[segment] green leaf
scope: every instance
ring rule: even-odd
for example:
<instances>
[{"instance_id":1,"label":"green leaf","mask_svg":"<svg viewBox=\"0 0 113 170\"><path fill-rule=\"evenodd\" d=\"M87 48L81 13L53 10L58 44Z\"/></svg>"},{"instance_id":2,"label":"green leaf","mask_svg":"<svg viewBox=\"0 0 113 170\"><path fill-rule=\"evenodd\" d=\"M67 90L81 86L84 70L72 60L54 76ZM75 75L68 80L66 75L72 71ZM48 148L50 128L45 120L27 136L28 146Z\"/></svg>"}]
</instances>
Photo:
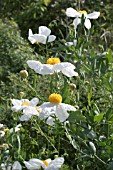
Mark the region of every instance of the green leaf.
<instances>
[{"instance_id":1,"label":"green leaf","mask_svg":"<svg viewBox=\"0 0 113 170\"><path fill-rule=\"evenodd\" d=\"M96 122L100 122L102 119L104 115L102 112L101 114L97 115L94 116L94 121Z\"/></svg>"}]
</instances>

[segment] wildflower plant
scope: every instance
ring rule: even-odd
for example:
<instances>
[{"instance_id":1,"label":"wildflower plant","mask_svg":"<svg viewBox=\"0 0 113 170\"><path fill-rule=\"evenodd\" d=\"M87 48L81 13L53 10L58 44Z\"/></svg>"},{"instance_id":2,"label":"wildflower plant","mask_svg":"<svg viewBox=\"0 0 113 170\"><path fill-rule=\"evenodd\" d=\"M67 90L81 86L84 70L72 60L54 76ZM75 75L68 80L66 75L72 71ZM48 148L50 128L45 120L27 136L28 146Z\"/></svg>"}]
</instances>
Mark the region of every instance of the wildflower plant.
<instances>
[{"instance_id":1,"label":"wildflower plant","mask_svg":"<svg viewBox=\"0 0 113 170\"><path fill-rule=\"evenodd\" d=\"M60 169L64 170L87 169L97 169L101 168L108 169L112 167L112 135L112 122L113 118L112 113L112 97L113 83L112 78L113 62L111 49L106 52L108 53L99 53L99 50L95 51L93 47L91 47L92 39L86 38L87 34L80 36L78 26L82 21L83 18L84 24L80 26L84 26L89 30L91 27L91 23L89 19L96 19L100 16L100 12L96 12L88 14L86 11L77 11L72 8L67 8L65 14L69 17L74 17L73 25L75 26L67 25L66 39L60 40L55 35L51 35L51 30L45 26L40 26L38 34L34 34L30 28L28 34L28 39L35 48L40 48L39 52L35 59L31 57L32 58L25 63L25 68L13 80L14 87L16 88L16 95L13 95L10 100L10 113L9 126L9 131L5 131L1 123L0 134L0 139L2 139L0 150L1 154L0 158L2 170L8 167L16 170L27 169L32 170L37 169L56 170ZM22 78L23 71L24 71L27 75ZM106 143L111 144L111 146L105 146ZM48 44L54 44L54 46L48 46ZM9 147L3 147L5 143ZM74 35L76 30L77 37ZM18 87L14 85L18 83Z\"/></svg>"}]
</instances>

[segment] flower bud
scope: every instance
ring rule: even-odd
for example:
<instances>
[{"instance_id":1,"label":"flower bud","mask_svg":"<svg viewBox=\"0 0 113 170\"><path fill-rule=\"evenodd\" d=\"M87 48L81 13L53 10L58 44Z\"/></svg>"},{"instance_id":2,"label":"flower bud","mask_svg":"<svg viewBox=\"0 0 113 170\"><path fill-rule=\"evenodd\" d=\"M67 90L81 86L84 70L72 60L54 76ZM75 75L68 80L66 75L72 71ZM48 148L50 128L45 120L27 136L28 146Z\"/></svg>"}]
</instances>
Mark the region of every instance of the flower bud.
<instances>
[{"instance_id":1,"label":"flower bud","mask_svg":"<svg viewBox=\"0 0 113 170\"><path fill-rule=\"evenodd\" d=\"M71 82L69 86L71 90L75 90L76 89L76 85L72 83Z\"/></svg>"},{"instance_id":2,"label":"flower bud","mask_svg":"<svg viewBox=\"0 0 113 170\"><path fill-rule=\"evenodd\" d=\"M24 92L20 92L19 94L22 99L25 94Z\"/></svg>"},{"instance_id":3,"label":"flower bud","mask_svg":"<svg viewBox=\"0 0 113 170\"><path fill-rule=\"evenodd\" d=\"M21 70L20 72L20 76L24 79L28 77L28 72L25 70Z\"/></svg>"}]
</instances>

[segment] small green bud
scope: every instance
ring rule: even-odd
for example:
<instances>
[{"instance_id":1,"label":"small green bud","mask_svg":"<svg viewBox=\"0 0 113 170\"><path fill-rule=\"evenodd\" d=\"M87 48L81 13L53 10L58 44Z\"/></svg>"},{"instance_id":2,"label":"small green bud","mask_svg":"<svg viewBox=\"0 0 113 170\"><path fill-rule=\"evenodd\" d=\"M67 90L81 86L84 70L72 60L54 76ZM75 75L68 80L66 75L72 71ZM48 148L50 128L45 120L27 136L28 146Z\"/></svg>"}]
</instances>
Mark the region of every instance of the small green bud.
<instances>
[{"instance_id":1,"label":"small green bud","mask_svg":"<svg viewBox=\"0 0 113 170\"><path fill-rule=\"evenodd\" d=\"M28 72L25 70L21 70L20 72L20 76L24 79L28 77Z\"/></svg>"},{"instance_id":2,"label":"small green bud","mask_svg":"<svg viewBox=\"0 0 113 170\"><path fill-rule=\"evenodd\" d=\"M24 92L20 92L19 94L21 98L26 94Z\"/></svg>"},{"instance_id":3,"label":"small green bud","mask_svg":"<svg viewBox=\"0 0 113 170\"><path fill-rule=\"evenodd\" d=\"M71 90L75 90L76 89L76 85L72 83L71 82L69 86Z\"/></svg>"}]
</instances>

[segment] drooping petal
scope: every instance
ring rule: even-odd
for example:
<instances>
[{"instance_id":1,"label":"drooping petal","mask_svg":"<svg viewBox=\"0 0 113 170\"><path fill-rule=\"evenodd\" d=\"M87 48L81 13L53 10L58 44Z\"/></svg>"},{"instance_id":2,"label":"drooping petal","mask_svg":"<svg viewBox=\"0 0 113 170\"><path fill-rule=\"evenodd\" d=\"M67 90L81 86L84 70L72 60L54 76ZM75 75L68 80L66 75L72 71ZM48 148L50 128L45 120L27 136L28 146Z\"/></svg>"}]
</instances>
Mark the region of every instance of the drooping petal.
<instances>
[{"instance_id":1,"label":"drooping petal","mask_svg":"<svg viewBox=\"0 0 113 170\"><path fill-rule=\"evenodd\" d=\"M49 36L51 34L51 30L45 26L40 26L39 29L39 34L46 35L44 36Z\"/></svg>"},{"instance_id":2,"label":"drooping petal","mask_svg":"<svg viewBox=\"0 0 113 170\"><path fill-rule=\"evenodd\" d=\"M22 170L22 168L21 164L17 161L15 161L12 167L12 170Z\"/></svg>"},{"instance_id":3,"label":"drooping petal","mask_svg":"<svg viewBox=\"0 0 113 170\"><path fill-rule=\"evenodd\" d=\"M53 117L49 116L46 122L48 125L53 126L54 125L54 121L55 119Z\"/></svg>"},{"instance_id":4,"label":"drooping petal","mask_svg":"<svg viewBox=\"0 0 113 170\"><path fill-rule=\"evenodd\" d=\"M58 118L60 122L64 122L69 116L69 114L68 114L66 109L63 107L63 103L60 103L60 104L56 106L56 110L55 114Z\"/></svg>"},{"instance_id":5,"label":"drooping petal","mask_svg":"<svg viewBox=\"0 0 113 170\"><path fill-rule=\"evenodd\" d=\"M63 69L62 72L62 73L68 77L78 76L78 73L74 71L71 67L67 67Z\"/></svg>"},{"instance_id":6,"label":"drooping petal","mask_svg":"<svg viewBox=\"0 0 113 170\"><path fill-rule=\"evenodd\" d=\"M12 99L12 104L15 106L12 106L11 110L14 111L20 111L21 109L21 104L22 104L21 100L16 99Z\"/></svg>"},{"instance_id":7,"label":"drooping petal","mask_svg":"<svg viewBox=\"0 0 113 170\"><path fill-rule=\"evenodd\" d=\"M36 106L38 104L39 100L38 98L33 98L30 102L30 106Z\"/></svg>"},{"instance_id":8,"label":"drooping petal","mask_svg":"<svg viewBox=\"0 0 113 170\"><path fill-rule=\"evenodd\" d=\"M67 8L66 11L66 15L69 17L74 17L79 16L79 12L78 12L74 9L71 7L69 8Z\"/></svg>"},{"instance_id":9,"label":"drooping petal","mask_svg":"<svg viewBox=\"0 0 113 170\"><path fill-rule=\"evenodd\" d=\"M94 12L89 14L88 13L87 18L92 19L96 19L100 16L100 12Z\"/></svg>"},{"instance_id":10,"label":"drooping petal","mask_svg":"<svg viewBox=\"0 0 113 170\"><path fill-rule=\"evenodd\" d=\"M89 19L87 18L86 17L85 22L84 24L87 29L90 29L91 27L91 23Z\"/></svg>"},{"instance_id":11,"label":"drooping petal","mask_svg":"<svg viewBox=\"0 0 113 170\"><path fill-rule=\"evenodd\" d=\"M48 38L48 42L53 42L56 38L56 36L54 35L50 35Z\"/></svg>"},{"instance_id":12,"label":"drooping petal","mask_svg":"<svg viewBox=\"0 0 113 170\"><path fill-rule=\"evenodd\" d=\"M81 18L77 18L79 17L75 18L73 22L74 27L75 31L77 27L81 22Z\"/></svg>"},{"instance_id":13,"label":"drooping petal","mask_svg":"<svg viewBox=\"0 0 113 170\"><path fill-rule=\"evenodd\" d=\"M30 29L29 30L28 35L28 39L33 45L36 41L36 39L34 39L32 30Z\"/></svg>"},{"instance_id":14,"label":"drooping petal","mask_svg":"<svg viewBox=\"0 0 113 170\"><path fill-rule=\"evenodd\" d=\"M48 170L59 170L59 169L64 162L64 158L63 157L59 157L57 158L52 161L51 162L47 168L45 169Z\"/></svg>"}]
</instances>

